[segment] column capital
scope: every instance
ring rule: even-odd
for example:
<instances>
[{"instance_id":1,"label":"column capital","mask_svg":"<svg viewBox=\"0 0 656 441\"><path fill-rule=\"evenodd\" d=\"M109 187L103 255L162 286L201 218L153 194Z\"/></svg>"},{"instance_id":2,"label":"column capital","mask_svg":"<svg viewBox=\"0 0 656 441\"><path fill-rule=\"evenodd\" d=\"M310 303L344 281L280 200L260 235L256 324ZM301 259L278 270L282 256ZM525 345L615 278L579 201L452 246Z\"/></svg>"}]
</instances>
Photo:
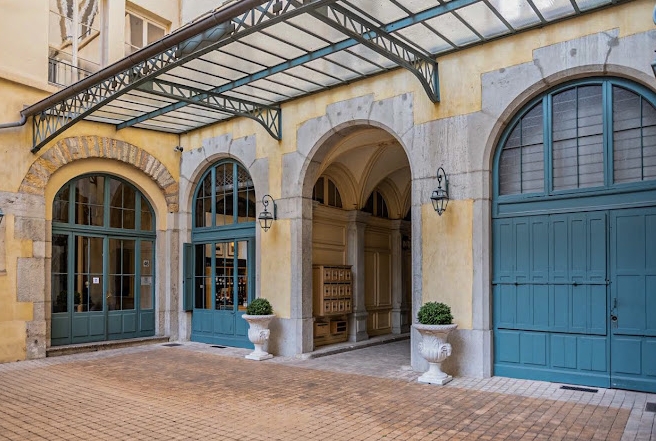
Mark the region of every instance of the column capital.
<instances>
[{"instance_id":1,"label":"column capital","mask_svg":"<svg viewBox=\"0 0 656 441\"><path fill-rule=\"evenodd\" d=\"M371 217L372 215L369 213L364 212L359 210L352 210L347 213L347 218L349 222L352 222L366 224Z\"/></svg>"}]
</instances>

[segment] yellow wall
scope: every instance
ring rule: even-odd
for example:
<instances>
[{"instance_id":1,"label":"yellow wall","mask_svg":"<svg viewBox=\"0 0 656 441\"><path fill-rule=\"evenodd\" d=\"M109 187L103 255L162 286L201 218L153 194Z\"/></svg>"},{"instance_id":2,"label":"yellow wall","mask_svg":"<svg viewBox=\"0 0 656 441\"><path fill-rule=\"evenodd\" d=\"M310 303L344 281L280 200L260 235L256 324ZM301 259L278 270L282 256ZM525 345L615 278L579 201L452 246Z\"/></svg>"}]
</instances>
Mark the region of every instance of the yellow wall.
<instances>
[{"instance_id":1,"label":"yellow wall","mask_svg":"<svg viewBox=\"0 0 656 441\"><path fill-rule=\"evenodd\" d=\"M0 275L0 363L26 359L26 342L25 338L26 328L26 322L31 321L33 317L33 306L31 302L16 302L17 266L17 258L22 257L32 257L32 240L14 240L14 216L8 215L4 218L0 233L4 229L5 237L6 273Z\"/></svg>"},{"instance_id":2,"label":"yellow wall","mask_svg":"<svg viewBox=\"0 0 656 441\"><path fill-rule=\"evenodd\" d=\"M444 56L438 59L442 101L437 104L431 102L416 78L406 70L401 69L286 103L282 105L284 120L282 141L275 140L257 123L243 117L181 135L180 143L187 149L200 148L204 139L230 134L234 139L255 134L257 138L257 158L269 157L269 188L274 199L280 195L282 179L282 155L297 150L297 130L304 122L324 115L329 104L371 94L376 101L411 92L414 98L413 108L415 125L443 118L481 111L481 74L487 72L531 61L534 49L616 28L620 28L620 37L651 30L654 26L650 13L654 4L647 0L639 0L623 5L603 10L570 20ZM449 224L448 237L457 237L463 240L449 240L450 255L469 256L464 260L448 262L458 274L449 290L457 322L464 328L471 328L472 319L471 302L473 263L471 256L471 202L464 202L470 209L463 209L468 221ZM287 268L284 272L274 274L263 267L262 280L278 280L282 289L291 285L290 256L262 246L262 260L277 259L276 268ZM429 300L438 286L429 273L438 254L432 243L424 242L424 301ZM426 215L424 228L439 228L431 204L421 208ZM459 202L451 202L445 218L459 218L454 211L461 209ZM275 227L282 230L282 224Z\"/></svg>"},{"instance_id":3,"label":"yellow wall","mask_svg":"<svg viewBox=\"0 0 656 441\"><path fill-rule=\"evenodd\" d=\"M281 318L291 318L291 280L289 275L291 248L291 221L287 219L278 219L266 233L262 231L259 238L261 254L260 267L257 271L260 275L260 296L269 300L272 304L275 314Z\"/></svg>"},{"instance_id":4,"label":"yellow wall","mask_svg":"<svg viewBox=\"0 0 656 441\"><path fill-rule=\"evenodd\" d=\"M473 264L472 238L473 228L473 201L469 200L449 201L446 212L438 217L431 204L422 206L422 240L423 266L422 289L423 297L422 302L437 301L447 303L451 308L455 323L462 329L472 329L472 304Z\"/></svg>"}]
</instances>

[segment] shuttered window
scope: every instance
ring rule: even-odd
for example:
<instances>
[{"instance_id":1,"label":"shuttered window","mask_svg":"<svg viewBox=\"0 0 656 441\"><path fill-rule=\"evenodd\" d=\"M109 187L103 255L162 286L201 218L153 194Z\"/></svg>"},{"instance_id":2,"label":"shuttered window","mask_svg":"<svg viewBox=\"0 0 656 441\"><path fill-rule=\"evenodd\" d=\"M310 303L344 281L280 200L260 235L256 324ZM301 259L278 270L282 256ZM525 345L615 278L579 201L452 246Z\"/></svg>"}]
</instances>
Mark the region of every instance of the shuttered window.
<instances>
[{"instance_id":1,"label":"shuttered window","mask_svg":"<svg viewBox=\"0 0 656 441\"><path fill-rule=\"evenodd\" d=\"M656 109L640 95L618 86L613 86L613 156L614 164L613 169L614 183L638 182L644 180L656 179Z\"/></svg>"},{"instance_id":2,"label":"shuttered window","mask_svg":"<svg viewBox=\"0 0 656 441\"><path fill-rule=\"evenodd\" d=\"M640 86L633 86L624 80L612 79L591 79L558 89L535 100L521 112L505 136L497 164L498 196L528 194L549 194L580 189L597 188L606 189L617 184L656 180L656 110L651 93Z\"/></svg>"}]
</instances>

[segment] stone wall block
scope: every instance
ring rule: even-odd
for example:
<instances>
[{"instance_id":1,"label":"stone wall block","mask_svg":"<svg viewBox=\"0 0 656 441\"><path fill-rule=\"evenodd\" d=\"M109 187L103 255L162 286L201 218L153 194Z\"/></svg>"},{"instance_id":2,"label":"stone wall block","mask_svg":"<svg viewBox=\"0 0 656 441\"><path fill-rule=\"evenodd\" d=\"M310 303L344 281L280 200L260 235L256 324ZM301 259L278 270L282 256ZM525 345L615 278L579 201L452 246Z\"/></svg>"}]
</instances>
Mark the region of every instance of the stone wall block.
<instances>
[{"instance_id":1,"label":"stone wall block","mask_svg":"<svg viewBox=\"0 0 656 441\"><path fill-rule=\"evenodd\" d=\"M259 202L264 195L269 193L269 158L260 158L253 162L249 169L253 182L256 194L257 201Z\"/></svg>"},{"instance_id":2,"label":"stone wall block","mask_svg":"<svg viewBox=\"0 0 656 441\"><path fill-rule=\"evenodd\" d=\"M14 222L14 234L15 238L21 240L44 241L46 233L45 228L45 219L41 218L36 218L17 216Z\"/></svg>"},{"instance_id":3,"label":"stone wall block","mask_svg":"<svg viewBox=\"0 0 656 441\"><path fill-rule=\"evenodd\" d=\"M356 121L360 121L367 122L373 106L374 104L374 99L373 94L363 96L354 98L344 101L333 103L327 106L326 111L326 115L330 121L333 128L341 125L345 123L350 123Z\"/></svg>"},{"instance_id":4,"label":"stone wall block","mask_svg":"<svg viewBox=\"0 0 656 441\"><path fill-rule=\"evenodd\" d=\"M306 157L310 155L322 137L327 137L334 132L330 119L325 115L310 120L302 124L297 131L297 152L301 155Z\"/></svg>"},{"instance_id":5,"label":"stone wall block","mask_svg":"<svg viewBox=\"0 0 656 441\"><path fill-rule=\"evenodd\" d=\"M47 330L45 321L34 321L26 323L26 359L35 359L44 358L46 355L46 336Z\"/></svg>"},{"instance_id":6,"label":"stone wall block","mask_svg":"<svg viewBox=\"0 0 656 441\"><path fill-rule=\"evenodd\" d=\"M17 300L23 302L42 302L45 297L45 259L41 258L23 258L19 257L17 263L17 272L20 276L17 286Z\"/></svg>"},{"instance_id":7,"label":"stone wall block","mask_svg":"<svg viewBox=\"0 0 656 441\"><path fill-rule=\"evenodd\" d=\"M292 152L282 155L282 198L294 197L302 194L302 188L303 182L299 182L302 168L306 159L306 157L296 152Z\"/></svg>"},{"instance_id":8,"label":"stone wall block","mask_svg":"<svg viewBox=\"0 0 656 441\"><path fill-rule=\"evenodd\" d=\"M373 103L370 114L368 118L371 122L376 122L391 129L399 139L409 130L414 126L413 94L409 93L404 94Z\"/></svg>"},{"instance_id":9,"label":"stone wall block","mask_svg":"<svg viewBox=\"0 0 656 441\"><path fill-rule=\"evenodd\" d=\"M523 93L531 88L537 89L545 87L545 83L540 66L532 62L530 62L486 73L481 76L482 98L482 111L495 119L500 117L513 100Z\"/></svg>"},{"instance_id":10,"label":"stone wall block","mask_svg":"<svg viewBox=\"0 0 656 441\"><path fill-rule=\"evenodd\" d=\"M87 148L88 146L89 157L99 157L100 155L100 150L98 144L98 138L95 136L87 136Z\"/></svg>"},{"instance_id":11,"label":"stone wall block","mask_svg":"<svg viewBox=\"0 0 656 441\"><path fill-rule=\"evenodd\" d=\"M540 70L543 78L548 78L559 72L565 71L582 66L599 66L595 70L602 71L607 58L618 45L619 28L607 31L536 49L533 54L534 62ZM636 48L632 48L628 51L634 54L640 53ZM649 47L648 53L653 56L653 48Z\"/></svg>"},{"instance_id":12,"label":"stone wall block","mask_svg":"<svg viewBox=\"0 0 656 441\"><path fill-rule=\"evenodd\" d=\"M229 154L240 161L243 165L249 169L256 159L256 136L250 136L233 140L229 145Z\"/></svg>"}]
</instances>

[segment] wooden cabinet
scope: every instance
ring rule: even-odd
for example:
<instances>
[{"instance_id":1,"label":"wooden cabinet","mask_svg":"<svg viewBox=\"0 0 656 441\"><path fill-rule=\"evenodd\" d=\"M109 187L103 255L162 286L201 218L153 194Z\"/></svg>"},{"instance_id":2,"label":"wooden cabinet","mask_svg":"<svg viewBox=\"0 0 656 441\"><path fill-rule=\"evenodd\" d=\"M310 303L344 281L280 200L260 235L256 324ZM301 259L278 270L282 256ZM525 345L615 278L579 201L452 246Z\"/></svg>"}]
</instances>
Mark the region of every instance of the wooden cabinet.
<instances>
[{"instance_id":1,"label":"wooden cabinet","mask_svg":"<svg viewBox=\"0 0 656 441\"><path fill-rule=\"evenodd\" d=\"M348 334L346 314L352 313L352 280L351 265L313 265L313 313L315 317L314 332L314 342L316 346L343 341L347 341Z\"/></svg>"}]
</instances>

